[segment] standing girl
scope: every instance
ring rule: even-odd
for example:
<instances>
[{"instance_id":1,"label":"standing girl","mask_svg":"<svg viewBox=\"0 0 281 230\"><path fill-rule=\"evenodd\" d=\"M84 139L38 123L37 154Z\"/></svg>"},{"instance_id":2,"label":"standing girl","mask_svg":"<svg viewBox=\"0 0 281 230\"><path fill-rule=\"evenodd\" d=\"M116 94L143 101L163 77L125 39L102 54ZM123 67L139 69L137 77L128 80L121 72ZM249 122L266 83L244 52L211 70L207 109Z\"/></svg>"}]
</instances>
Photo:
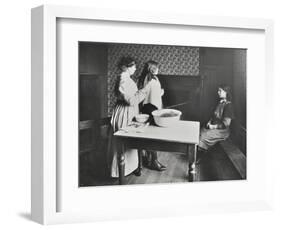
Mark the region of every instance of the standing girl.
<instances>
[{"instance_id":1,"label":"standing girl","mask_svg":"<svg viewBox=\"0 0 281 230\"><path fill-rule=\"evenodd\" d=\"M149 114L150 116L150 122L153 122L152 112L155 110L161 109L162 107L162 97L164 93L164 91L161 87L161 85L157 75L159 71L159 67L157 62L151 60L146 63L142 72L139 82L139 88L145 87L149 86L149 90L144 100L141 108L141 112L145 114ZM149 168L154 170L161 171L166 170L166 166L162 165L158 160L157 152L155 151L146 150L145 156L144 160L146 160L146 163Z\"/></svg>"}]
</instances>

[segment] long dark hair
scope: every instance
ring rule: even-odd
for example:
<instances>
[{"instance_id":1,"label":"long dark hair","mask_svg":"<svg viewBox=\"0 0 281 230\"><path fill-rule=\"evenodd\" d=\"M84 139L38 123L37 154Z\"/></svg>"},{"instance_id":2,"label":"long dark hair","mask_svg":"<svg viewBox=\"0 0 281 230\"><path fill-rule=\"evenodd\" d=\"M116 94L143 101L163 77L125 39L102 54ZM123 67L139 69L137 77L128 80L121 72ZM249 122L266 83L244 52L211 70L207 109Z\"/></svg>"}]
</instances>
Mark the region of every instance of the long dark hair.
<instances>
[{"instance_id":1,"label":"long dark hair","mask_svg":"<svg viewBox=\"0 0 281 230\"><path fill-rule=\"evenodd\" d=\"M227 85L221 84L223 85L220 85L217 87L223 89L226 93L226 100L231 102L232 100L232 96L231 87Z\"/></svg>"},{"instance_id":2,"label":"long dark hair","mask_svg":"<svg viewBox=\"0 0 281 230\"><path fill-rule=\"evenodd\" d=\"M138 87L141 88L144 86L144 82L146 77L148 82L153 79L156 79L155 76L154 72L157 67L158 69L158 62L151 60L147 62L146 62L143 69L138 81Z\"/></svg>"}]
</instances>

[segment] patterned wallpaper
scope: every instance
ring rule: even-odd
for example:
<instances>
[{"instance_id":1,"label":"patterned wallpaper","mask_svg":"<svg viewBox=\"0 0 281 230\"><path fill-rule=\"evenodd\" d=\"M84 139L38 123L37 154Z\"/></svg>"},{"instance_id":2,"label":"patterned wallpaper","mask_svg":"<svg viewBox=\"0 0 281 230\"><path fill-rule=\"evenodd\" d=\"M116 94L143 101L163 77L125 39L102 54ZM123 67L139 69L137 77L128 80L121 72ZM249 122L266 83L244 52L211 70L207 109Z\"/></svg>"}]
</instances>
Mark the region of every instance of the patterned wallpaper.
<instances>
[{"instance_id":1,"label":"patterned wallpaper","mask_svg":"<svg viewBox=\"0 0 281 230\"><path fill-rule=\"evenodd\" d=\"M160 64L159 69L159 74L176 75L199 75L199 48L192 47L172 46L151 45L129 44L110 44L108 47L108 112L111 116L113 108L115 104L116 100L114 93L114 88L115 82L119 73L120 73L117 67L117 63L122 56L130 56L136 59L137 66L137 70L133 77L135 81L140 74L142 70L144 63L150 60L156 61Z\"/></svg>"}]
</instances>

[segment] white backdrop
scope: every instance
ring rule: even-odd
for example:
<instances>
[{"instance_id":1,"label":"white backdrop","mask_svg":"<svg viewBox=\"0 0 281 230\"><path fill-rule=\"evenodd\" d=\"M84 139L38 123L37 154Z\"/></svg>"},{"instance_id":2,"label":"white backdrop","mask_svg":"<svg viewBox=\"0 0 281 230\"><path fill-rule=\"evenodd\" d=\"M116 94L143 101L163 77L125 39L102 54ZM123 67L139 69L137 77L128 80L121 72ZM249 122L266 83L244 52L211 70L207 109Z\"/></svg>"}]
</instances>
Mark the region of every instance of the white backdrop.
<instances>
[{"instance_id":1,"label":"white backdrop","mask_svg":"<svg viewBox=\"0 0 281 230\"><path fill-rule=\"evenodd\" d=\"M105 0L101 1L93 0L84 1L72 0L41 1L31 0L22 1L18 0L1 1L1 38L1 56L1 87L0 91L2 112L0 113L1 119L1 154L0 173L1 177L0 204L0 221L1 229L16 229L21 228L36 229L42 227L30 221L30 100L30 8L43 4L63 4L97 7L167 12L171 12L212 15L216 15L271 18L275 20L275 72L276 76L281 76L279 64L281 57L280 53L281 29L281 16L279 12L278 1L263 0L258 2L241 0L224 1L220 0L206 1L201 0L193 1L184 0L162 1L141 0L143 1L123 0L113 1ZM276 210L272 212L239 213L228 215L207 215L160 219L138 220L108 222L70 225L49 226L46 228L59 229L74 229L78 228L93 229L107 229L111 228L118 229L127 229L160 228L164 229L179 228L189 228L204 229L208 228L225 229L249 228L253 229L277 229L281 227L280 217L281 211L281 181L277 176L280 175L280 147L276 146L276 153L279 159L275 161L274 169L276 173L275 200ZM277 118L281 116L279 105L272 117L276 121L276 137L280 124ZM280 80L276 77L275 88L275 95L280 99L281 87ZM279 143L277 139L272 143Z\"/></svg>"}]
</instances>

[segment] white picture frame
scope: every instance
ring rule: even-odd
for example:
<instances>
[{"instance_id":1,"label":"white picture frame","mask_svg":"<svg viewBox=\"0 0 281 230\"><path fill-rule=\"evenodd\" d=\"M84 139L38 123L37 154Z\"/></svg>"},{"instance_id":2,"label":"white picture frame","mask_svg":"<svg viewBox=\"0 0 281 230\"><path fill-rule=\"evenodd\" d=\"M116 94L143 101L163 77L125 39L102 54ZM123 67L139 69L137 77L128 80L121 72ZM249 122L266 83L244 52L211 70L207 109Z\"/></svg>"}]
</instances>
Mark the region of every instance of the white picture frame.
<instances>
[{"instance_id":1,"label":"white picture frame","mask_svg":"<svg viewBox=\"0 0 281 230\"><path fill-rule=\"evenodd\" d=\"M271 166L272 154L270 150L270 143L272 127L270 123L270 114L273 110L274 102L272 98L274 81L273 68L273 21L264 19L257 19L222 17L198 16L152 13L146 12L133 12L62 6L45 5L32 9L32 185L31 194L32 198L31 211L33 220L42 224L50 224L128 218L134 218L158 216L183 215L193 213L198 213L227 211L264 210L272 207L272 187ZM58 211L58 201L61 197L58 192L61 182L58 178L58 159L56 154L58 149L57 136L57 100L58 90L56 77L57 73L57 47L56 43L57 35L57 22L59 18L78 20L100 20L108 23L115 22L149 24L173 27L180 26L188 26L204 28L216 28L228 30L237 29L263 31L265 40L264 65L265 74L261 75L258 85L264 88L262 94L267 110L262 116L266 117L266 126L262 129L266 133L264 150L266 150L265 163L262 169L265 179L259 183L264 189L254 201L240 198L231 200L213 201L209 198L209 202L203 203L196 201L192 204L180 203L176 200L167 202L171 210L165 209L157 203L144 212L143 207L136 207L128 202L125 208L117 207L123 211L112 212L107 209L115 204L107 204L104 209L88 209L76 211ZM125 186L121 188L117 188L123 200L128 195L125 190L141 194L146 186L138 186L137 192ZM173 187L169 192L185 189L185 185L180 184ZM190 190L199 190L206 185L198 185ZM157 184L149 192L157 192ZM96 193L102 194L104 188L99 188ZM169 190L168 185L160 185L165 189Z\"/></svg>"}]
</instances>

